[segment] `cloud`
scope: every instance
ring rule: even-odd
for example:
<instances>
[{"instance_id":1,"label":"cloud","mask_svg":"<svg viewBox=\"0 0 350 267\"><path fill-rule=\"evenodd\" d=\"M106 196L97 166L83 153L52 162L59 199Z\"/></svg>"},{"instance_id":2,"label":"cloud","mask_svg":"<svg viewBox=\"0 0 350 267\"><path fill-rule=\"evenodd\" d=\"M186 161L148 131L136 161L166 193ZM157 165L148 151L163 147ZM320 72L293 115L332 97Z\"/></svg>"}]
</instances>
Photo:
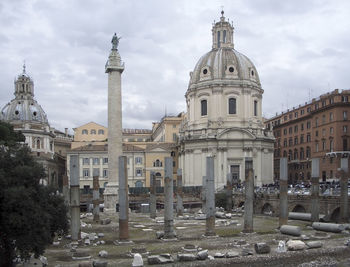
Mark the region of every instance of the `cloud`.
<instances>
[{"instance_id":1,"label":"cloud","mask_svg":"<svg viewBox=\"0 0 350 267\"><path fill-rule=\"evenodd\" d=\"M256 66L264 89L263 110L267 117L335 88L348 88L350 83L347 73L347 67L350 57L348 50L350 41L348 13L350 1L280 1L276 0L266 1L212 1L163 1L159 0L143 1L109 0L101 2L95 0L59 1L43 1L5 0L0 3L0 103L2 107L13 98L13 78L21 72L22 63L26 59L27 69L35 84L35 96L47 114L51 125L61 130L66 127L71 128L93 121L107 126L107 75L104 68L111 46L110 42L114 32L121 36L119 51L125 64L125 70L122 75L123 113L123 128L151 128L151 122L160 120L166 111L175 115L186 109L185 95L189 80L189 73L202 55L211 49L211 32L212 22L219 19L220 5L224 6L225 16L234 22L235 30L235 49L248 56Z\"/></svg>"}]
</instances>

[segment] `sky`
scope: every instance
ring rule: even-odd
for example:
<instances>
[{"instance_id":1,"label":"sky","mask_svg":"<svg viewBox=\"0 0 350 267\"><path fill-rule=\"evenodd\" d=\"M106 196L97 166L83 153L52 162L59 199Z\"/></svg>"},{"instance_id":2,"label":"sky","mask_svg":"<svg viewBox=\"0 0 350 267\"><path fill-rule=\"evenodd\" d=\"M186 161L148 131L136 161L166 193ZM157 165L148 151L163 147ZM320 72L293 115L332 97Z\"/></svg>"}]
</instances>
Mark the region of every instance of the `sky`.
<instances>
[{"instance_id":1,"label":"sky","mask_svg":"<svg viewBox=\"0 0 350 267\"><path fill-rule=\"evenodd\" d=\"M211 50L211 31L213 20L218 21L223 6L226 18L233 21L235 49L249 57L256 66L264 90L263 99L263 116L267 118L333 90L350 88L350 76L348 67L350 60L350 0L285 0L224 0L220 1L178 0L174 1L166 0L73 0L1 0L0 5L0 108L14 98L14 78L22 72L23 61L25 61L27 73L33 78L35 98L45 111L51 126L62 131L67 127L72 134L74 128L92 121L107 126L107 75L104 69L111 47L111 40L114 33L122 37L118 49L125 66L122 76L123 128L151 128L154 121L160 121L164 115L175 115L186 110L185 94L189 83L189 74L201 56Z\"/></svg>"}]
</instances>

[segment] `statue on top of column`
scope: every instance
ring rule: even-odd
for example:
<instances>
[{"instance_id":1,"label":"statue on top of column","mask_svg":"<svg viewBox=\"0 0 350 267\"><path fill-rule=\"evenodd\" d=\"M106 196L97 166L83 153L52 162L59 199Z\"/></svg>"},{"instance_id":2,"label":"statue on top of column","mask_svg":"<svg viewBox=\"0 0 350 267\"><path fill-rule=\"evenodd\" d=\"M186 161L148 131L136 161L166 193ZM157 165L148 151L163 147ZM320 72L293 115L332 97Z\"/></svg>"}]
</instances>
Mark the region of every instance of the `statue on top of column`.
<instances>
[{"instance_id":1,"label":"statue on top of column","mask_svg":"<svg viewBox=\"0 0 350 267\"><path fill-rule=\"evenodd\" d=\"M118 47L119 41L121 38L122 37L117 37L116 32L113 37L111 42L112 44L112 50L119 50L117 49Z\"/></svg>"}]
</instances>

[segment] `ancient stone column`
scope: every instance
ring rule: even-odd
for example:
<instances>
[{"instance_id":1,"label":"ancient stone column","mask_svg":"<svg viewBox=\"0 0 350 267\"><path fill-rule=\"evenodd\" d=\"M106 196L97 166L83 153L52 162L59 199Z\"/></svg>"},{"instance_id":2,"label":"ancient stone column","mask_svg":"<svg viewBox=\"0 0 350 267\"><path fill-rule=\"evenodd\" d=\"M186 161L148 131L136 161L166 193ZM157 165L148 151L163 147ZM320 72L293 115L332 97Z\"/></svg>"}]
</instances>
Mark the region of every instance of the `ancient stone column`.
<instances>
[{"instance_id":1,"label":"ancient stone column","mask_svg":"<svg viewBox=\"0 0 350 267\"><path fill-rule=\"evenodd\" d=\"M99 200L100 196L99 191L99 176L95 175L97 176L93 176L93 221L95 222L99 222L100 218L99 213Z\"/></svg>"},{"instance_id":2,"label":"ancient stone column","mask_svg":"<svg viewBox=\"0 0 350 267\"><path fill-rule=\"evenodd\" d=\"M216 235L215 230L215 197L214 164L214 158L212 157L207 157L206 160L206 176L205 189L206 197L205 195L206 203L206 230L205 235L208 236L212 236Z\"/></svg>"},{"instance_id":3,"label":"ancient stone column","mask_svg":"<svg viewBox=\"0 0 350 267\"><path fill-rule=\"evenodd\" d=\"M155 173L152 171L150 174L150 218L155 219L156 217L156 180Z\"/></svg>"},{"instance_id":4,"label":"ancient stone column","mask_svg":"<svg viewBox=\"0 0 350 267\"><path fill-rule=\"evenodd\" d=\"M123 241L124 240L128 240L129 238L128 221L129 218L128 213L129 209L128 190L128 186L127 165L127 160L126 156L120 156L119 159L119 192L118 190L119 196L119 240Z\"/></svg>"},{"instance_id":5,"label":"ancient stone column","mask_svg":"<svg viewBox=\"0 0 350 267\"><path fill-rule=\"evenodd\" d=\"M319 181L320 173L319 175L320 163L320 159L318 158L313 158L312 161L311 180L311 222L318 222L319 220Z\"/></svg>"},{"instance_id":6,"label":"ancient stone column","mask_svg":"<svg viewBox=\"0 0 350 267\"><path fill-rule=\"evenodd\" d=\"M252 160L247 158L245 164L246 168L245 189L245 194L244 215L244 227L243 232L248 233L253 232L253 223L254 193L254 177L252 165Z\"/></svg>"},{"instance_id":7,"label":"ancient stone column","mask_svg":"<svg viewBox=\"0 0 350 267\"><path fill-rule=\"evenodd\" d=\"M206 193L207 188L206 184L207 182L207 178L206 176L202 176L202 187L201 194L202 208L202 212L205 213L206 213L206 209L207 205L206 203L206 199L207 191Z\"/></svg>"},{"instance_id":8,"label":"ancient stone column","mask_svg":"<svg viewBox=\"0 0 350 267\"><path fill-rule=\"evenodd\" d=\"M114 213L116 212L116 208L118 189L118 160L122 153L122 109L121 86L121 75L124 69L124 65L121 60L117 47L118 47L119 39L115 34L112 40L112 48L107 62L105 68L105 72L108 73L108 180L109 180L104 192L104 199L105 211Z\"/></svg>"},{"instance_id":9,"label":"ancient stone column","mask_svg":"<svg viewBox=\"0 0 350 267\"><path fill-rule=\"evenodd\" d=\"M177 212L177 216L182 216L183 214L184 207L183 206L183 196L182 179L182 169L178 168L180 169L177 169L177 204L176 208Z\"/></svg>"},{"instance_id":10,"label":"ancient stone column","mask_svg":"<svg viewBox=\"0 0 350 267\"><path fill-rule=\"evenodd\" d=\"M70 196L71 218L71 236L73 241L76 241L80 239L80 200L79 177L79 159L78 155L71 155L70 158Z\"/></svg>"},{"instance_id":11,"label":"ancient stone column","mask_svg":"<svg viewBox=\"0 0 350 267\"><path fill-rule=\"evenodd\" d=\"M340 175L341 173L340 182L341 189L340 204L340 210L341 222L346 223L350 222L349 221L349 213L348 208L349 210L348 203L348 158L341 158L341 165L340 170L341 168Z\"/></svg>"},{"instance_id":12,"label":"ancient stone column","mask_svg":"<svg viewBox=\"0 0 350 267\"><path fill-rule=\"evenodd\" d=\"M165 160L165 176L164 174L165 181L164 192L165 196L164 203L164 238L167 239L171 239L175 237L174 229L173 212L173 161L171 157L166 157Z\"/></svg>"},{"instance_id":13,"label":"ancient stone column","mask_svg":"<svg viewBox=\"0 0 350 267\"><path fill-rule=\"evenodd\" d=\"M231 212L232 210L232 193L233 187L232 174L230 173L227 174L226 192L226 210L227 212Z\"/></svg>"},{"instance_id":14,"label":"ancient stone column","mask_svg":"<svg viewBox=\"0 0 350 267\"><path fill-rule=\"evenodd\" d=\"M279 182L280 186L280 196L279 194L280 200L279 223L279 228L280 226L288 224L288 173L288 163L287 158L280 158L280 178Z\"/></svg>"},{"instance_id":15,"label":"ancient stone column","mask_svg":"<svg viewBox=\"0 0 350 267\"><path fill-rule=\"evenodd\" d=\"M70 217L70 195L69 186L68 177L65 173L63 176L63 184L62 191L64 199L65 206L67 207L67 215L69 219Z\"/></svg>"}]
</instances>

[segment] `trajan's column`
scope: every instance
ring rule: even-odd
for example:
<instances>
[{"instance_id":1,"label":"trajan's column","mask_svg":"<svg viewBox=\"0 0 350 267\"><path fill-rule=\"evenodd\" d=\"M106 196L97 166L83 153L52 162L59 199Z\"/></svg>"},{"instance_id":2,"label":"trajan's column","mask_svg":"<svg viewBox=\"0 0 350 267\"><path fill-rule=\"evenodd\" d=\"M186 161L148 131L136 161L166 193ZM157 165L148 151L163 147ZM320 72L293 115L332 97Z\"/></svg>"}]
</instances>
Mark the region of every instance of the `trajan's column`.
<instances>
[{"instance_id":1,"label":"trajan's column","mask_svg":"<svg viewBox=\"0 0 350 267\"><path fill-rule=\"evenodd\" d=\"M124 69L124 63L121 62L121 58L118 52L118 47L120 36L119 39L115 33L112 39L112 48L107 62L105 68L105 72L108 73L108 176L109 181L105 189L104 196L105 212L116 212L116 205L118 198L118 160L122 153L122 112L121 89L121 74Z\"/></svg>"}]
</instances>

